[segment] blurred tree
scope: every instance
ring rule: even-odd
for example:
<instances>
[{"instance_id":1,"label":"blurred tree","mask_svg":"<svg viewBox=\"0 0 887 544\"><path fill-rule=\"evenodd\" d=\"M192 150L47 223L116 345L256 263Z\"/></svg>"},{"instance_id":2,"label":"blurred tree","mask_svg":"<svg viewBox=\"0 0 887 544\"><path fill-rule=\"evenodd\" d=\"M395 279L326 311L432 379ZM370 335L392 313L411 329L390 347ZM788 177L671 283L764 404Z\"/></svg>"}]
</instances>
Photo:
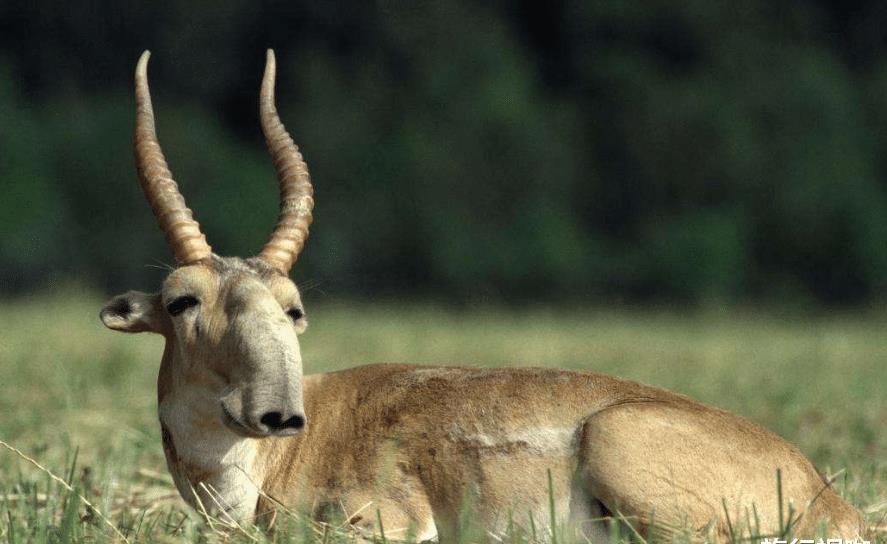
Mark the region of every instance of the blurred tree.
<instances>
[{"instance_id":1,"label":"blurred tree","mask_svg":"<svg viewBox=\"0 0 887 544\"><path fill-rule=\"evenodd\" d=\"M260 248L277 214L273 170L264 150L255 108L264 47L278 49L280 111L311 165L317 195L316 226L296 273L332 294L444 296L461 300L546 298L582 302L607 300L705 302L816 300L825 303L863 303L883 296L887 277L887 57L884 37L887 9L874 1L781 3L644 2L431 2L247 3L230 1L127 5L104 0L69 9L68 3L0 1L0 184L0 292L17 292L72 277L110 289L156 285L168 256L135 180L129 141L132 123L131 73L141 49L154 50L151 74L161 140L180 185L217 252L246 255Z\"/></svg>"}]
</instances>

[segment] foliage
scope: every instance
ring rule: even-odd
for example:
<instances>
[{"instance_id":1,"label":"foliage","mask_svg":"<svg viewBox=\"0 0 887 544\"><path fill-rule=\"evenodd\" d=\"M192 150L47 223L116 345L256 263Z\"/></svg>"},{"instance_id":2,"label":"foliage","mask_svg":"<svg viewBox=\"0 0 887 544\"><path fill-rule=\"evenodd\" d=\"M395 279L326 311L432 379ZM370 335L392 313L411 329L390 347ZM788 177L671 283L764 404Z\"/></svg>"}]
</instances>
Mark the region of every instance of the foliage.
<instances>
[{"instance_id":1,"label":"foliage","mask_svg":"<svg viewBox=\"0 0 887 544\"><path fill-rule=\"evenodd\" d=\"M143 4L102 1L74 11L63 4L6 0L0 8L0 291L19 291L74 276L111 290L136 285L152 289L160 275L144 266L169 258L135 181L128 141L132 125L131 73L140 50L154 50L151 70L160 135L178 180L217 251L238 255L259 249L276 215L272 170L264 151L254 111L264 47L278 51L280 110L310 162L317 193L316 225L297 273L337 293L395 292L472 300L541 299L724 302L764 299L782 302L867 303L883 297L887 272L887 99L887 47L879 37L887 15L877 2L838 3L604 2L491 3L467 2L211 3Z\"/></svg>"}]
</instances>

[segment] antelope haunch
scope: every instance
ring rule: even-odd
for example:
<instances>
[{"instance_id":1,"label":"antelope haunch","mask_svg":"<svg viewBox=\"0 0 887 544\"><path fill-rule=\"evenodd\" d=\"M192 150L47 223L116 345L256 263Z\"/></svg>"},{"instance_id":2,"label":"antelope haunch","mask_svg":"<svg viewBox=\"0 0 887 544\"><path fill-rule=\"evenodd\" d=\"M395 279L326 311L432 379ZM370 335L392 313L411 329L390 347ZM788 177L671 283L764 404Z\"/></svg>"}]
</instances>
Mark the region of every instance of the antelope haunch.
<instances>
[{"instance_id":1,"label":"antelope haunch","mask_svg":"<svg viewBox=\"0 0 887 544\"><path fill-rule=\"evenodd\" d=\"M333 512L355 513L348 521L358 529L372 531L378 518L389 536L405 536L408 527L418 539L458 537L461 513L468 503L475 523L495 534L508 524L546 526L550 520L549 473L557 520L594 537L606 536L607 524L588 520L617 513L637 521L641 531L686 527L724 541L751 519L760 534L774 534L789 525L794 534L856 538L863 530L863 519L793 445L749 421L667 391L596 373L543 369L483 369L378 365L303 377L298 335L306 328L306 318L298 290L288 275L308 236L313 199L307 167L277 114L274 101L275 58L269 50L260 97L261 123L280 183L281 209L278 223L260 255L246 259L220 257L212 252L172 178L157 140L147 80L147 52L140 58L135 77L136 104L135 159L142 186L179 265L155 294L130 292L112 299L100 313L105 326L119 331L162 333L166 341L158 378L159 415L167 463L183 499L216 515L255 520L274 512L268 497L321 517ZM778 503L776 472L781 472L783 506Z\"/></svg>"}]
</instances>

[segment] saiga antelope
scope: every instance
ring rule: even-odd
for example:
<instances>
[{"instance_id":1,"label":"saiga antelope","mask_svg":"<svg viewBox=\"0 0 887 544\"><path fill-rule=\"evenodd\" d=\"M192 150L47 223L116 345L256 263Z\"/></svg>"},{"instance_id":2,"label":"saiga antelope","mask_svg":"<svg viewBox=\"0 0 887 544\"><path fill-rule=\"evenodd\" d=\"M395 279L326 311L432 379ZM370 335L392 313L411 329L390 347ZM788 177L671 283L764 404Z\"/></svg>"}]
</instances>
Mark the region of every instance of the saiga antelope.
<instances>
[{"instance_id":1,"label":"saiga antelope","mask_svg":"<svg viewBox=\"0 0 887 544\"><path fill-rule=\"evenodd\" d=\"M437 368L405 365L370 365L339 372L303 376L298 335L307 327L301 296L288 274L303 247L312 218L313 192L305 162L277 115L274 97L275 57L269 49L260 94L260 121L278 176L281 199L279 221L259 255L244 259L215 255L173 180L158 141L147 79L148 52L143 53L136 70L135 160L141 185L178 264L155 295L132 291L109 300L100 313L105 326L118 331L161 333L166 341L158 378L159 417L168 467L184 500L215 515L259 520L276 509L270 498L321 517L333 511L353 512L371 503L371 509L349 521L359 529L373 531L377 518L389 532L410 527L417 539L455 540L460 529L459 514L469 500L474 521L492 533L503 532L507 518L526 527L532 514L538 527L548 523L551 497L559 523L574 522L587 534L600 537L608 527L586 520L615 512L637 521L639 528L686 526L724 541L755 510L761 533L775 534L788 520L780 521L776 475L780 471L785 512L793 505L792 533L808 536L823 528L829 536L855 538L864 530L861 517L794 446L756 424L671 392L597 373L534 368L516 369Z\"/></svg>"}]
</instances>

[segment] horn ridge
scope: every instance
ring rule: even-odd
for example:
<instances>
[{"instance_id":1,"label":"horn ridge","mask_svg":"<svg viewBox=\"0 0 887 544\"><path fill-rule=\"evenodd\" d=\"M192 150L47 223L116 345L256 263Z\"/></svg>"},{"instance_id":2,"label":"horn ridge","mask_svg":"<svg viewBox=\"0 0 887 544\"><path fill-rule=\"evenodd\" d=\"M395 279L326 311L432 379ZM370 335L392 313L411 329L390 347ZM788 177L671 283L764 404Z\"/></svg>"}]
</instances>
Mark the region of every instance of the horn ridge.
<instances>
[{"instance_id":1,"label":"horn ridge","mask_svg":"<svg viewBox=\"0 0 887 544\"><path fill-rule=\"evenodd\" d=\"M179 190L164 156L156 133L155 120L147 76L147 66L150 55L150 51L145 51L138 61L135 76L136 117L134 135L134 153L136 166L141 186L171 250L177 262L182 265L194 263L212 256L212 250Z\"/></svg>"},{"instance_id":2,"label":"horn ridge","mask_svg":"<svg viewBox=\"0 0 887 544\"><path fill-rule=\"evenodd\" d=\"M309 232L309 227L312 221L313 191L307 166L299 150L280 119L276 108L274 91L276 76L276 60L272 49L267 49L266 65L261 87L259 105L262 130L277 173L280 193L280 210L278 220L269 240L258 255L263 261L287 275L303 248Z\"/></svg>"}]
</instances>

